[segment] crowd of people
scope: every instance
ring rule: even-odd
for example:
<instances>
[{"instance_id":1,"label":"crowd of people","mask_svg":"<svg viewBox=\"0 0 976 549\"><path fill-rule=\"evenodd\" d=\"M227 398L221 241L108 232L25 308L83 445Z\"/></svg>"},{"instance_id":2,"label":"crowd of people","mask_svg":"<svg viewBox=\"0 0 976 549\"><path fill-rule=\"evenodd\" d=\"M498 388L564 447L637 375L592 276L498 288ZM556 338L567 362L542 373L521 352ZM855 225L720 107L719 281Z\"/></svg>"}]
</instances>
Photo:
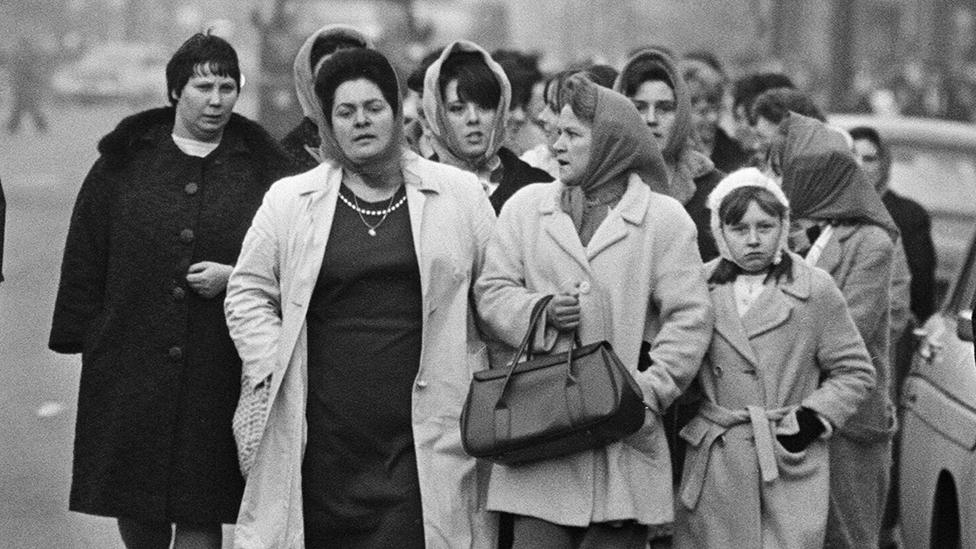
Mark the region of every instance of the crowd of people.
<instances>
[{"instance_id":1,"label":"crowd of people","mask_svg":"<svg viewBox=\"0 0 976 549\"><path fill-rule=\"evenodd\" d=\"M210 33L193 35L175 52L165 70L170 106L130 115L98 143L99 157L82 185L71 217L49 347L83 357L69 508L115 518L128 549L222 547L222 524L233 524L236 548L609 548L680 547L846 548L889 547L898 519L889 494L897 387L904 374L892 347L912 325L934 311L932 244L925 210L886 189L891 158L880 135L869 127L848 132L828 125L815 102L781 73L758 73L730 83L714 55L651 46L634 51L623 66L585 65L543 75L531 56L460 40L434 52L404 75L358 29L338 24L309 35L294 60L294 83L305 118L281 142L233 110L243 82L236 52L228 42ZM474 459L462 447L459 419L474 372L505 365L528 331L534 305L551 297L529 345L536 354L564 352L578 342L608 341L643 393L646 420L637 432L594 449L511 466ZM727 104L735 126L720 125Z\"/></svg>"}]
</instances>

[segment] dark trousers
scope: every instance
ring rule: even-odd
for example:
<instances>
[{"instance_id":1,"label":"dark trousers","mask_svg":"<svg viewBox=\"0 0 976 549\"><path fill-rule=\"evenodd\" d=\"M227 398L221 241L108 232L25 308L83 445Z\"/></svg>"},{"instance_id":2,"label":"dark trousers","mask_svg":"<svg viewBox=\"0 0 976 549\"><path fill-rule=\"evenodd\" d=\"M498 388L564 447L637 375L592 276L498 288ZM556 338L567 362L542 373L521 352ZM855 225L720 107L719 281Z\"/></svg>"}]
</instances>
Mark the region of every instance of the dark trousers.
<instances>
[{"instance_id":1,"label":"dark trousers","mask_svg":"<svg viewBox=\"0 0 976 549\"><path fill-rule=\"evenodd\" d=\"M626 521L618 525L602 523L591 524L587 527L573 527L560 525L532 517L515 515L513 521L513 549L642 549L646 546L648 532L647 527L632 521Z\"/></svg>"}]
</instances>

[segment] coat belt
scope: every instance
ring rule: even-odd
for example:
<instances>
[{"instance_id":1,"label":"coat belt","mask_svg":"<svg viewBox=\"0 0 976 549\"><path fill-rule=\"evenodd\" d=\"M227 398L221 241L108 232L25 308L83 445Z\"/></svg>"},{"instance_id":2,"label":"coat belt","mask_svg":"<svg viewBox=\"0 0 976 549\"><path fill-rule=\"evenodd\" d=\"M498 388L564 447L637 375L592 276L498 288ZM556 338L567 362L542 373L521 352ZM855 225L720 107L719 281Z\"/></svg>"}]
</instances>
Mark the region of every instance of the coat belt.
<instances>
[{"instance_id":1,"label":"coat belt","mask_svg":"<svg viewBox=\"0 0 976 549\"><path fill-rule=\"evenodd\" d=\"M764 482L770 482L778 478L779 474L774 445L771 422L777 422L789 414L795 407L783 407L769 410L756 406L748 406L743 409L734 410L723 407L706 400L697 417L682 430L682 434L694 437L693 431L695 427L708 429L695 446L699 447L691 463L686 463L685 476L680 495L681 502L689 509L694 509L702 490L713 445L717 439L733 428L747 425L751 426L761 477Z\"/></svg>"}]
</instances>

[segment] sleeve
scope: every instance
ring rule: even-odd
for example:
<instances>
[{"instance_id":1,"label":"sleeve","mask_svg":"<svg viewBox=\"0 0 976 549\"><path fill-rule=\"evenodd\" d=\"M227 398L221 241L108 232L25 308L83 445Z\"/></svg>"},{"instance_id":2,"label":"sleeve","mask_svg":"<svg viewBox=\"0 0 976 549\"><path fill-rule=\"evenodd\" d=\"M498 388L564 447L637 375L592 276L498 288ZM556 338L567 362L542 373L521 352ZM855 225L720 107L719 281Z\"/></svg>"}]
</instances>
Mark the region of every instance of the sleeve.
<instances>
[{"instance_id":1,"label":"sleeve","mask_svg":"<svg viewBox=\"0 0 976 549\"><path fill-rule=\"evenodd\" d=\"M887 348L880 349L878 343L872 345L871 336L881 332L878 326L888 326L890 318L892 269L894 250L894 244L886 233L882 236L878 228L877 238L864 238L852 248L850 261L851 267L840 288L851 317L868 347L869 353L876 353L887 358Z\"/></svg>"},{"instance_id":2,"label":"sleeve","mask_svg":"<svg viewBox=\"0 0 976 549\"><path fill-rule=\"evenodd\" d=\"M704 267L700 258L695 227L690 218L682 212L683 218L666 223L670 230L657 239L652 260L656 266L652 289L653 304L658 313L658 330L651 344L649 368L636 377L644 392L647 405L657 413L662 413L689 385L697 374L713 333L714 314L704 275Z\"/></svg>"},{"instance_id":3,"label":"sleeve","mask_svg":"<svg viewBox=\"0 0 976 549\"><path fill-rule=\"evenodd\" d=\"M801 405L815 411L820 416L828 421L834 429L839 428L852 416L875 385L875 372L868 351L849 311L844 298L834 284L824 275L822 283L816 285L817 291L810 297L811 310L818 316L815 325L822 326L818 338L816 359L825 379L819 388L804 399Z\"/></svg>"},{"instance_id":4,"label":"sleeve","mask_svg":"<svg viewBox=\"0 0 976 549\"><path fill-rule=\"evenodd\" d=\"M242 377L257 384L264 380L274 369L281 326L280 241L277 237L278 219L273 188L265 196L244 239L240 255L228 281L224 308L230 335L242 360Z\"/></svg>"},{"instance_id":5,"label":"sleeve","mask_svg":"<svg viewBox=\"0 0 976 549\"><path fill-rule=\"evenodd\" d=\"M910 290L912 278L900 238L893 248L891 284L891 325L892 343L904 332L910 321L912 313L910 306L911 295Z\"/></svg>"},{"instance_id":6,"label":"sleeve","mask_svg":"<svg viewBox=\"0 0 976 549\"><path fill-rule=\"evenodd\" d=\"M901 236L904 240L906 254L911 276L911 307L920 325L924 323L935 311L938 306L936 292L936 277L937 257L931 234L931 223L929 215L923 208L919 207L916 213L918 220L918 225L916 229Z\"/></svg>"},{"instance_id":7,"label":"sleeve","mask_svg":"<svg viewBox=\"0 0 976 549\"><path fill-rule=\"evenodd\" d=\"M71 217L66 241L48 346L54 352L70 354L82 352L90 325L103 309L104 303L109 248L110 214L113 189L105 173L104 160L98 160L82 183Z\"/></svg>"},{"instance_id":8,"label":"sleeve","mask_svg":"<svg viewBox=\"0 0 976 549\"><path fill-rule=\"evenodd\" d=\"M530 315L534 304L546 295L526 288L525 271L525 260L527 231L525 225L527 209L510 200L502 210L486 248L484 266L474 286L478 312L490 336L513 348L518 346L529 327ZM554 344L555 336L554 332L551 338Z\"/></svg>"}]
</instances>

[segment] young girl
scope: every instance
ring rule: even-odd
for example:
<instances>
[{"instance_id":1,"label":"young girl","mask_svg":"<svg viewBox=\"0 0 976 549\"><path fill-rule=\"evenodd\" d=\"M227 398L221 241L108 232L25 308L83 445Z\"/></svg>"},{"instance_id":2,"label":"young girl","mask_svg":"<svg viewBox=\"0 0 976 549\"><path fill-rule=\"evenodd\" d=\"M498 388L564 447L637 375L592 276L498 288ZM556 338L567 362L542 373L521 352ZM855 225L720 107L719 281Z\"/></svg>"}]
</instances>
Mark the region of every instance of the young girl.
<instances>
[{"instance_id":1,"label":"young girl","mask_svg":"<svg viewBox=\"0 0 976 549\"><path fill-rule=\"evenodd\" d=\"M676 530L676 547L822 548L827 517L829 476L826 438L851 415L874 384L874 370L862 340L831 277L788 251L789 205L776 183L752 167L728 175L709 196L712 230L721 256L705 265L716 316L715 333L698 378L706 405L681 432L689 447L680 492Z\"/></svg>"}]
</instances>

